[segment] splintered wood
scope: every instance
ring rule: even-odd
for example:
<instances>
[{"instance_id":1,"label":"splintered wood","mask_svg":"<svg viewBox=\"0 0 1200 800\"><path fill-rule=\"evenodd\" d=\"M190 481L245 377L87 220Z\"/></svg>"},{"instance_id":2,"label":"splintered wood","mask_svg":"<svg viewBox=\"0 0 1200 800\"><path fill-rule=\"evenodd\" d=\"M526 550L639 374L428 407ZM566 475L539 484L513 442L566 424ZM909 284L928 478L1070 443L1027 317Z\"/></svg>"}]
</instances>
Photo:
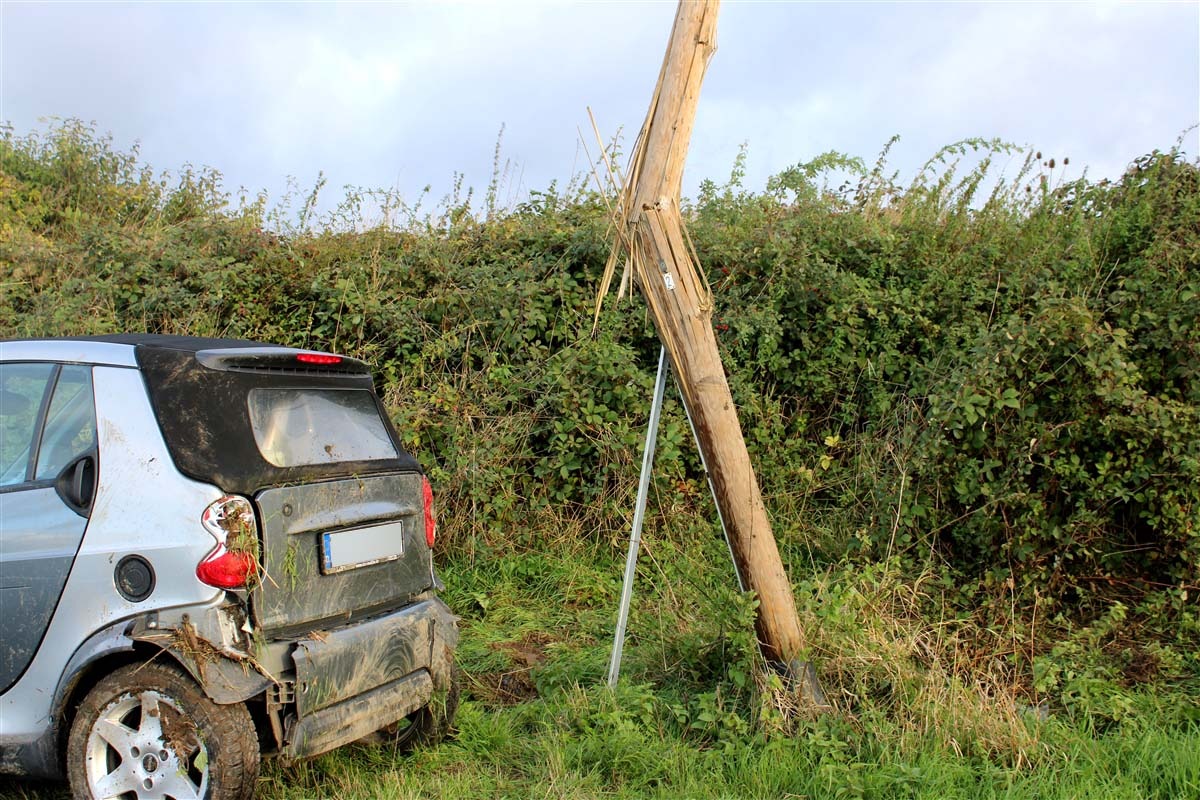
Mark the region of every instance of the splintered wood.
<instances>
[{"instance_id":1,"label":"splintered wood","mask_svg":"<svg viewBox=\"0 0 1200 800\"><path fill-rule=\"evenodd\" d=\"M782 564L743 437L711 324L712 298L710 287L700 270L680 213L681 182L703 76L714 48L718 2L683 2L679 5L667 51L648 114L637 140L624 185L608 163L609 174L620 190L613 213L617 239L602 280L596 309L610 288L618 266L623 266L620 295L633 279L641 290L667 353L695 429L713 487L714 497L726 526L734 561L742 586L755 592L760 600L756 629L765 657L796 672L808 666L799 662L806 647L790 584Z\"/></svg>"}]
</instances>

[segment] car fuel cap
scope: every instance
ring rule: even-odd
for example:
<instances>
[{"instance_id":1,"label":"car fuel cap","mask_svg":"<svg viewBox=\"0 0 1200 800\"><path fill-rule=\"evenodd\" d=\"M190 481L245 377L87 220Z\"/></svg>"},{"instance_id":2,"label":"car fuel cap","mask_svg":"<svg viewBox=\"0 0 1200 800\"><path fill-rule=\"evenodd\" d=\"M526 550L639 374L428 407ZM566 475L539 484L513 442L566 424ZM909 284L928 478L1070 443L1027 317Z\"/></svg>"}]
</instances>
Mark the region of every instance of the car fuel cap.
<instances>
[{"instance_id":1,"label":"car fuel cap","mask_svg":"<svg viewBox=\"0 0 1200 800\"><path fill-rule=\"evenodd\" d=\"M147 598L153 591L155 587L155 577L154 570L146 559L139 555L130 555L121 559L115 570L115 582L118 592L127 600L131 602L139 602Z\"/></svg>"}]
</instances>

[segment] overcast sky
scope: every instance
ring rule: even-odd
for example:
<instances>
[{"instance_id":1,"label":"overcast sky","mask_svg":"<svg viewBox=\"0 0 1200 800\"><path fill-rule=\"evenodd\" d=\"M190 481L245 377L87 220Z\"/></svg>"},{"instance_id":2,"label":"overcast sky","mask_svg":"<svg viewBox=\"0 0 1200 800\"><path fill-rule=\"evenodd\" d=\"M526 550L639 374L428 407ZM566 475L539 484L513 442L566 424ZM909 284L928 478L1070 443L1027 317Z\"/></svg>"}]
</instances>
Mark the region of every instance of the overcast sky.
<instances>
[{"instance_id":1,"label":"overcast sky","mask_svg":"<svg viewBox=\"0 0 1200 800\"><path fill-rule=\"evenodd\" d=\"M585 168L578 129L596 153L586 109L590 105L606 138L623 127L630 142L644 116L675 11L674 3L86 3L0 2L0 117L22 135L51 115L93 121L123 149L140 141L143 158L157 169L177 169L187 162L223 172L228 189L266 190L277 200L289 175L308 188L322 169L335 200L344 184L396 188L411 202L427 184L438 198L449 190L455 170L481 191L488 183L497 133L505 125L502 150L515 169L504 198L514 198ZM871 161L894 133L901 137L890 162L908 178L941 146L969 136L997 137L1071 159L1070 177L1086 166L1091 177L1117 177L1131 159L1154 148L1169 149L1184 130L1200 121L1200 2L1086 3L724 3L718 22L718 47L703 88L684 188L691 195L702 178L725 180L742 142L748 144L747 185L759 189L770 174L833 149ZM1200 149L1195 128L1184 139L1192 158Z\"/></svg>"}]
</instances>

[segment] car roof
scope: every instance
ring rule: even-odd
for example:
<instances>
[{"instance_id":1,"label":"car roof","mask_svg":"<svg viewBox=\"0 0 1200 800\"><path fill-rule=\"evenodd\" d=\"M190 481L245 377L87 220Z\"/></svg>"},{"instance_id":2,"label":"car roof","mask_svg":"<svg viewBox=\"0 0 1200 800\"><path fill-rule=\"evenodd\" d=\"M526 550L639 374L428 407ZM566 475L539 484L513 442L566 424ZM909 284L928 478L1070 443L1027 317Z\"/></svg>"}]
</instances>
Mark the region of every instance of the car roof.
<instances>
[{"instance_id":1,"label":"car roof","mask_svg":"<svg viewBox=\"0 0 1200 800\"><path fill-rule=\"evenodd\" d=\"M141 347L188 352L207 350L253 347L260 348L277 346L249 340L181 336L145 333L125 333L101 335L0 341L0 361L51 360L55 361L137 367L135 348Z\"/></svg>"}]
</instances>

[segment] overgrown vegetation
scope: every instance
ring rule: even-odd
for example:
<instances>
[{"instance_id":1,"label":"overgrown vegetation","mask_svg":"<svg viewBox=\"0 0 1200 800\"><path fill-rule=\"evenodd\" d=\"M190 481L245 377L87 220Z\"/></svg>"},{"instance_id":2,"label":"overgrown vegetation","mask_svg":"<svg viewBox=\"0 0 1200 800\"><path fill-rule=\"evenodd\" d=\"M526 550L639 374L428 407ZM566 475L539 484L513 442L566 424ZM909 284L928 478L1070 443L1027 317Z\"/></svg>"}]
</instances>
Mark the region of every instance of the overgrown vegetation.
<instances>
[{"instance_id":1,"label":"overgrown vegetation","mask_svg":"<svg viewBox=\"0 0 1200 800\"><path fill-rule=\"evenodd\" d=\"M163 178L78 122L0 141L0 336L31 336L140 330L250 338L351 353L373 363L401 436L430 470L441 509L439 556L451 604L465 619L461 658L469 680L457 741L404 760L385 749L352 748L297 767L267 772L265 796L829 796L1180 797L1200 795L1200 165L1174 149L1137 158L1119 182L1062 181L1054 159L981 140L946 147L907 185L886 168L832 153L780 173L761 194L743 189L739 162L727 184L707 183L686 210L694 243L716 292L715 324L753 457L834 714L812 720L758 663L752 638L753 599L739 596L686 423L674 397L664 415L623 685L615 695L602 688L658 344L638 303L609 304L592 335L593 294L608 250L604 199L576 183L539 192L509 211L456 192L428 213L386 193L351 190L337 211L317 220L311 196L294 213L228 197L210 170Z\"/></svg>"}]
</instances>

